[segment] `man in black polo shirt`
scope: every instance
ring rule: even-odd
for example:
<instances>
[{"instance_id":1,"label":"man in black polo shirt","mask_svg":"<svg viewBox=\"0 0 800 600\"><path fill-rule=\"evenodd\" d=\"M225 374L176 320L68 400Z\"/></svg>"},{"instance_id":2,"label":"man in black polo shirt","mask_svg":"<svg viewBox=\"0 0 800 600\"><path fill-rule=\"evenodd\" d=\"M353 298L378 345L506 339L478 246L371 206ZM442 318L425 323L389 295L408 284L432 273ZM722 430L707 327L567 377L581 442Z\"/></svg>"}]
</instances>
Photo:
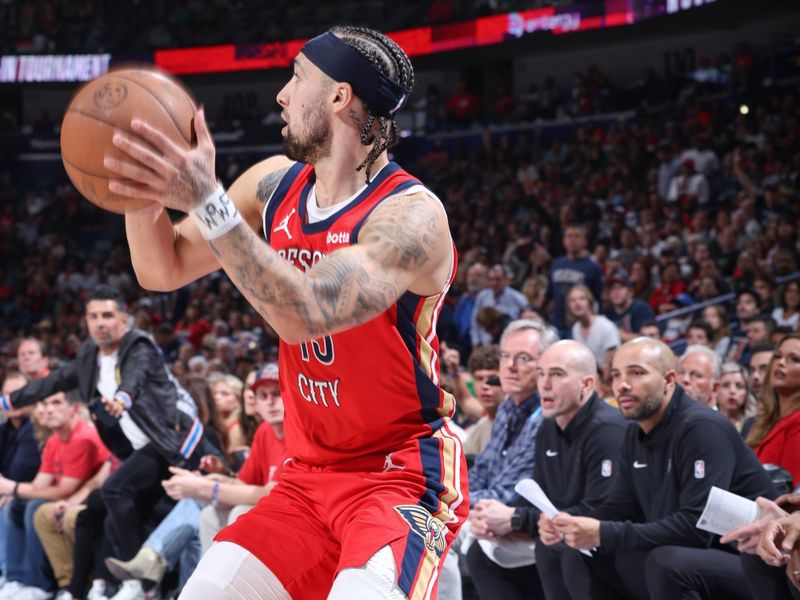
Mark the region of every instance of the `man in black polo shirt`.
<instances>
[{"instance_id":1,"label":"man in black polo shirt","mask_svg":"<svg viewBox=\"0 0 800 600\"><path fill-rule=\"evenodd\" d=\"M587 514L606 497L619 465L619 454L626 426L618 411L605 404L593 391L597 371L594 355L587 347L575 341L565 340L552 345L541 356L537 367L541 407L544 419L536 437L534 477L556 506L571 514L578 515ZM548 546L537 543L535 549L536 565L514 569L505 569L491 562L477 543L472 545L467 556L471 576L482 598L502 598L506 600L532 597L536 584L537 573L547 598L559 599L566 595L561 578L560 559L562 551L574 552L563 544ZM556 541L561 541L550 520L523 500L517 508L492 500L481 500L471 514L472 530L476 535L489 538L511 534L524 534L535 538L549 536Z\"/></svg>"},{"instance_id":2,"label":"man in black polo shirt","mask_svg":"<svg viewBox=\"0 0 800 600\"><path fill-rule=\"evenodd\" d=\"M598 549L591 559L577 552L565 553L561 562L565 585L572 599L632 599L673 600L677 598L751 598L736 551L720 544L717 537L694 527L713 485L751 499L761 496L772 498L776 495L769 477L728 420L689 398L677 383L676 360L671 350L659 341L639 337L623 345L614 355L611 372L613 389L623 417L638 422L639 427L628 429L623 443L619 472L608 498L587 517L561 513L552 520L556 530L573 549Z\"/></svg>"}]
</instances>

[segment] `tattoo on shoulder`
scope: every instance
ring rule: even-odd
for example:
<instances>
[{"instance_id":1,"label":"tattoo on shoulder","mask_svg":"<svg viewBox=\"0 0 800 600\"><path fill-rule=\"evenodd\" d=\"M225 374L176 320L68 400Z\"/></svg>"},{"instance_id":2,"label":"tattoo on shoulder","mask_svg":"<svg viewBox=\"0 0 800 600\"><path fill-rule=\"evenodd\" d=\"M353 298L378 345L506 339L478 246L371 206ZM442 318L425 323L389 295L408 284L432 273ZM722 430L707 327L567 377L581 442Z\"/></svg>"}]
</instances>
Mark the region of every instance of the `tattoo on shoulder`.
<instances>
[{"instance_id":1,"label":"tattoo on shoulder","mask_svg":"<svg viewBox=\"0 0 800 600\"><path fill-rule=\"evenodd\" d=\"M267 175L259 181L256 196L259 203L265 205L289 169L289 167L285 167L285 168L272 172Z\"/></svg>"},{"instance_id":2,"label":"tattoo on shoulder","mask_svg":"<svg viewBox=\"0 0 800 600\"><path fill-rule=\"evenodd\" d=\"M396 265L402 268L411 270L420 268L431 259L435 248L440 241L443 226L441 213L426 199L413 196L387 200L385 204L370 217L361 232L360 239L371 244L370 256L378 261Z\"/></svg>"}]
</instances>

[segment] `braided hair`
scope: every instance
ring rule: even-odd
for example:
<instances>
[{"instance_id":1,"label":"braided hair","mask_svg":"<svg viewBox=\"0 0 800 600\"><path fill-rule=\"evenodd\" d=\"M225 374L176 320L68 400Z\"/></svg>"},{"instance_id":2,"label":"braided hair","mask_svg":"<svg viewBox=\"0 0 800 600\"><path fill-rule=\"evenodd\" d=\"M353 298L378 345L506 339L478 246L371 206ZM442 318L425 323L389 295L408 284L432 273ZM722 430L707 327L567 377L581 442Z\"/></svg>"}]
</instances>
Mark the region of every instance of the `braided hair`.
<instances>
[{"instance_id":1,"label":"braided hair","mask_svg":"<svg viewBox=\"0 0 800 600\"><path fill-rule=\"evenodd\" d=\"M357 26L335 26L329 31L339 37L363 56L378 70L410 94L414 86L414 70L409 58L398 44L380 32L369 28ZM367 156L355 170L365 169L366 182L369 183L373 164L384 151L394 146L398 140L396 123L393 118L378 116L366 105L367 117L360 128L360 138L363 145L371 147ZM377 128L373 127L377 122Z\"/></svg>"}]
</instances>

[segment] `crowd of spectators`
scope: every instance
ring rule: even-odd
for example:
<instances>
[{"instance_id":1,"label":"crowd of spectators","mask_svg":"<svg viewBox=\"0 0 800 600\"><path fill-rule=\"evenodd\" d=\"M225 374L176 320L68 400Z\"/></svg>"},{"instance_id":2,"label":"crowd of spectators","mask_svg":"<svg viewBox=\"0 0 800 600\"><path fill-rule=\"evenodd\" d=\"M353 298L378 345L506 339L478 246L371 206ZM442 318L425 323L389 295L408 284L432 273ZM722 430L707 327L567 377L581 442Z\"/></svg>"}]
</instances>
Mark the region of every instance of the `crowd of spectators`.
<instances>
[{"instance_id":1,"label":"crowd of spectators","mask_svg":"<svg viewBox=\"0 0 800 600\"><path fill-rule=\"evenodd\" d=\"M800 284L797 280L800 214L800 117L795 84L790 82L752 87L735 65L730 76L748 84L725 93L690 82L673 89L677 101L667 106L649 106L623 118L603 118L609 83L597 69L574 85L590 91L551 103L547 94L536 93L535 114L561 106L598 115L596 120L558 127L536 126L459 137L433 136L396 150L400 163L432 187L445 204L460 257L459 270L440 319L443 383L458 400L458 417L475 461L475 510L490 510L479 500L511 501L514 482L531 469L532 448L542 417L538 410L536 359L558 338L571 338L591 350L579 373L590 363L596 367L584 399L597 397L615 403L612 370L617 349L639 335L661 339L675 349L678 382L689 396L715 409L744 437L761 461L788 470L791 488L800 481L796 433L788 443L776 443L777 429L791 430L795 422L776 426L778 408L796 396L796 366L776 367L799 359L796 337L800 315ZM132 274L121 219L92 207L68 184L23 185L13 165L0 173L0 342L3 378L15 371L36 379L76 358L86 334L85 302L100 283L119 289L130 303L130 325L152 335L173 375L189 390L198 378L208 383L228 455L252 445L255 426L245 418L245 378L258 366L276 358L276 337L221 272L170 294L143 292ZM122 586L135 599L185 557L156 533L132 556L120 556L112 571L150 584ZM201 539L199 512L231 491L221 486L178 471L165 491L179 504L178 524L195 523L191 533ZM221 178L229 184L246 161L234 159L221 166ZM231 516L213 509L205 515L221 525ZM505 461L507 449L517 447L526 460ZM509 371L526 372L511 384L502 380ZM41 430L47 423L33 415L31 429ZM474 121L462 120L447 127L471 127ZM766 381L768 372L789 382ZM72 575L57 574L61 588ZM529 110L511 101L511 111Z\"/></svg>"},{"instance_id":2,"label":"crowd of spectators","mask_svg":"<svg viewBox=\"0 0 800 600\"><path fill-rule=\"evenodd\" d=\"M350 0L329 6L308 0L264 3L251 0L193 0L142 2L135 0L23 0L0 3L0 50L4 53L76 53L119 52L131 54L165 48L226 44L235 39L237 43L284 41L288 29L297 37L315 35L333 20L391 31L428 24L439 24L527 8L547 3L515 0L432 0L393 6L393 11L386 11L382 2L363 0Z\"/></svg>"}]
</instances>

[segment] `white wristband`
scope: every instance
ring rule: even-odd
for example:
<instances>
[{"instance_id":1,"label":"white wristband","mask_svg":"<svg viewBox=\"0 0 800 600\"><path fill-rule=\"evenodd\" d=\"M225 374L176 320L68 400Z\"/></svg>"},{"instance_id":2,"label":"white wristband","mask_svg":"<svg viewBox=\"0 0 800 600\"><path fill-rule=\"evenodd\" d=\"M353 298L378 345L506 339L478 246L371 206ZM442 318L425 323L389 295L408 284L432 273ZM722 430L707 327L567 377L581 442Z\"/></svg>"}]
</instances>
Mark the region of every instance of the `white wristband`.
<instances>
[{"instance_id":1,"label":"white wristband","mask_svg":"<svg viewBox=\"0 0 800 600\"><path fill-rule=\"evenodd\" d=\"M197 224L204 239L211 240L220 237L242 222L242 217L234 204L225 192L224 187L220 183L215 191L210 195L199 205L191 210L191 214Z\"/></svg>"}]
</instances>

